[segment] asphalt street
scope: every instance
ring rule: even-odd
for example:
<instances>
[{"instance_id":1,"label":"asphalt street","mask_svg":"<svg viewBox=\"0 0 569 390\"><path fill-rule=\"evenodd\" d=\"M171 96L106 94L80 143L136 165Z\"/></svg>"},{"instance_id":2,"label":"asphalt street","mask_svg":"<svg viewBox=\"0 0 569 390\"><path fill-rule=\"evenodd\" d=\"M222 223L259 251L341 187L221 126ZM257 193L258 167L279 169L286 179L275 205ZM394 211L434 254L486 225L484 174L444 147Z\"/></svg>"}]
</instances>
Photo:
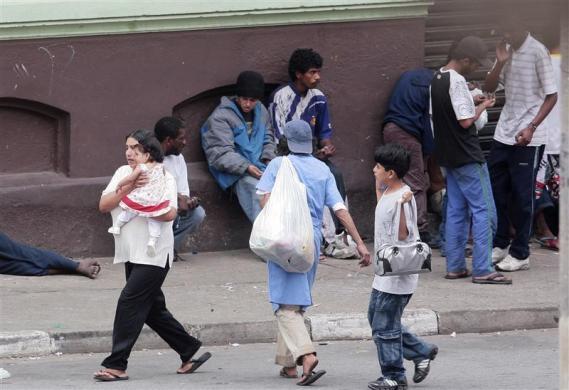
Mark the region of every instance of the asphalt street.
<instances>
[{"instance_id":1,"label":"asphalt street","mask_svg":"<svg viewBox=\"0 0 569 390\"><path fill-rule=\"evenodd\" d=\"M97 383L91 379L105 355L99 354L55 355L44 357L1 359L0 366L10 372L12 377L0 382L0 390L59 389L169 389L269 389L274 390L296 388L294 380L279 378L278 367L273 364L275 344L259 344L205 347L199 353L209 349L213 355L212 359L195 373L188 375L176 375L175 371L179 364L176 354L170 350L151 350L135 352L131 356L128 373L131 380L114 383ZM533 390L558 388L558 338L557 329L546 329L482 334L464 334L427 337L429 342L437 344L441 351L432 365L431 374L424 382L415 385L411 381L413 365L407 364L410 389L444 389L461 390L488 389L499 390L504 389ZM312 387L318 388L350 390L367 388L367 382L379 377L379 371L375 347L372 341L346 341L340 342L318 343L317 348L320 360L319 369L326 369L328 373Z\"/></svg>"}]
</instances>

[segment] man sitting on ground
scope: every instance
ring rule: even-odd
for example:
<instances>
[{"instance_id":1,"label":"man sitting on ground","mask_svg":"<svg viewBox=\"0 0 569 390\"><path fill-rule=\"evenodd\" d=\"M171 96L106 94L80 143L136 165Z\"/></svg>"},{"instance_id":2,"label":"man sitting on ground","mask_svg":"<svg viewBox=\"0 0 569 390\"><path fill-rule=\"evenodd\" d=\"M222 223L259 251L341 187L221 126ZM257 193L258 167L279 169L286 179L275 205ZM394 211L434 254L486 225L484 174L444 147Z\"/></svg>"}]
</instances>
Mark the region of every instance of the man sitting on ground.
<instances>
[{"instance_id":1,"label":"man sitting on ground","mask_svg":"<svg viewBox=\"0 0 569 390\"><path fill-rule=\"evenodd\" d=\"M264 96L264 81L261 74L251 71L244 71L238 75L236 87L237 97L222 97L221 102L201 128L201 134L202 146L208 162L210 172L223 190L231 189L236 195L243 210L250 221L254 221L261 209L256 189L257 184L269 161L275 157L275 145L273 132L268 112L259 100Z\"/></svg>"},{"instance_id":2,"label":"man sitting on ground","mask_svg":"<svg viewBox=\"0 0 569 390\"><path fill-rule=\"evenodd\" d=\"M178 215L174 221L173 225L174 239L174 257L173 261L184 260L177 254L181 247L186 236L198 230L206 216L204 208L200 204L200 199L197 197L190 197L187 167L184 157L181 153L186 144L185 135L186 131L183 124L179 119L172 117L163 117L156 123L154 131L156 137L160 143L165 156L163 163L167 171L175 178L178 195Z\"/></svg>"},{"instance_id":3,"label":"man sitting on ground","mask_svg":"<svg viewBox=\"0 0 569 390\"><path fill-rule=\"evenodd\" d=\"M314 156L322 161L328 166L334 177L337 188L343 200L346 201L346 192L342 172L329 160L336 154L336 149L332 141L333 132L328 107L327 99L323 92L317 89L320 79L321 69L323 65L323 59L320 54L312 49L301 48L294 51L289 60L288 72L290 79L289 83L280 87L274 92L270 106L270 111L276 138L281 139L285 124L295 119L303 120L309 124L316 143ZM331 214L336 228L337 238L344 241L344 246L350 246L344 228L332 212ZM355 244L352 252L356 255Z\"/></svg>"}]
</instances>

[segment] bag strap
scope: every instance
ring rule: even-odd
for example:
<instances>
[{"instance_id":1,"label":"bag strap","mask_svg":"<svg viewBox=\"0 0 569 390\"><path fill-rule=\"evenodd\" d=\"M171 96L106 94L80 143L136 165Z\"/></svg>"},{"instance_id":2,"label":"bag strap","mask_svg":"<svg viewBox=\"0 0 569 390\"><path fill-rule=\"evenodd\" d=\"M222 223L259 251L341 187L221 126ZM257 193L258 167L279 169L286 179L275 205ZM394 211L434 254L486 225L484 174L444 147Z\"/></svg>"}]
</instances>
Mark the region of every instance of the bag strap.
<instances>
[{"instance_id":1,"label":"bag strap","mask_svg":"<svg viewBox=\"0 0 569 390\"><path fill-rule=\"evenodd\" d=\"M415 209L414 199L412 199L413 204L409 204L409 202L403 203L403 207L405 214L411 222L411 226L405 221L408 232L408 238L412 241L419 241L420 239L419 232L418 234L416 223L413 223L416 214ZM401 200L399 199L396 203L396 209L392 218L392 236L395 237L394 242L401 242L399 239L399 229L401 214Z\"/></svg>"},{"instance_id":2,"label":"bag strap","mask_svg":"<svg viewBox=\"0 0 569 390\"><path fill-rule=\"evenodd\" d=\"M283 156L282 159L281 165L279 169L282 169L284 165L284 169L290 170L293 179L300 183L304 186L299 177L296 168L288 156Z\"/></svg>"}]
</instances>

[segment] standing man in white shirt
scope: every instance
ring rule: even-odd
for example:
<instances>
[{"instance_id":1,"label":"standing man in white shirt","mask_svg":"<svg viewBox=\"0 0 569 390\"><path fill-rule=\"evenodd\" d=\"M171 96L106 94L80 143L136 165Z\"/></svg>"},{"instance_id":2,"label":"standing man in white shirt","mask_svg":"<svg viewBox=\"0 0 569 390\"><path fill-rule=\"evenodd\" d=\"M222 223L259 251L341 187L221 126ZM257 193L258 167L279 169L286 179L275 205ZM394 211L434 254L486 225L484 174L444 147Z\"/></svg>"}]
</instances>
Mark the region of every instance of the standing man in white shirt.
<instances>
[{"instance_id":1,"label":"standing man in white shirt","mask_svg":"<svg viewBox=\"0 0 569 390\"><path fill-rule=\"evenodd\" d=\"M186 161L181 153L186 144L186 140L185 135L186 131L181 120L173 117L163 117L156 124L154 130L155 136L161 144L165 156L163 163L167 171L175 178L178 196L178 214L173 224L174 238L174 261L185 260L178 255L181 246L186 235L193 233L200 227L206 215L198 197L190 197L190 194Z\"/></svg>"},{"instance_id":2,"label":"standing man in white shirt","mask_svg":"<svg viewBox=\"0 0 569 390\"><path fill-rule=\"evenodd\" d=\"M536 176L544 145L547 140L547 124L544 120L557 102L557 90L550 55L545 46L530 35L516 18L512 17L505 24L503 41L499 43L496 49L496 61L493 68L487 76L483 90L491 92L501 88L505 88L506 102L496 128L488 162L498 218L497 232L494 239L492 260L497 269L504 271L515 271L529 269L529 241L532 229L535 197L534 193ZM510 221L508 210L512 198L515 212L512 222L516 232L514 239L510 240Z\"/></svg>"}]
</instances>

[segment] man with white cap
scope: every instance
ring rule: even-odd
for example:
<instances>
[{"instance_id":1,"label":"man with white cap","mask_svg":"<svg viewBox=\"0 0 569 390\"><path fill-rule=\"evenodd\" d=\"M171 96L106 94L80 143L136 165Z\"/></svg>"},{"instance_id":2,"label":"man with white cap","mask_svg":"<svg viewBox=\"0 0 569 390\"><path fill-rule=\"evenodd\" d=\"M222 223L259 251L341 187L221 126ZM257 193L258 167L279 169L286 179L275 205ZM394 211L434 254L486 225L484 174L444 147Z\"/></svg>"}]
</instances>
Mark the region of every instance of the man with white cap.
<instances>
[{"instance_id":1,"label":"man with white cap","mask_svg":"<svg viewBox=\"0 0 569 390\"><path fill-rule=\"evenodd\" d=\"M325 370L315 371L318 361L314 347L304 323L304 312L312 303L311 291L315 278L322 239L321 227L324 207L330 207L357 244L357 249L361 257L360 265L365 266L371 264L370 255L355 226L351 216L347 210L339 193L333 176L326 164L313 156L312 131L309 124L302 120L292 120L284 125L284 133L291 153L288 157L295 168L302 183L306 186L307 200L313 224L315 250L313 267L306 273L296 273L288 272L272 261L268 261L268 281L269 297L277 319L278 328L276 364L283 366L280 376L290 378L297 378L297 365L301 365L303 369L301 379L297 384L304 386L312 384L324 374ZM268 200L283 158L277 157L269 163L257 186L258 193L262 196L260 205L264 206Z\"/></svg>"}]
</instances>

